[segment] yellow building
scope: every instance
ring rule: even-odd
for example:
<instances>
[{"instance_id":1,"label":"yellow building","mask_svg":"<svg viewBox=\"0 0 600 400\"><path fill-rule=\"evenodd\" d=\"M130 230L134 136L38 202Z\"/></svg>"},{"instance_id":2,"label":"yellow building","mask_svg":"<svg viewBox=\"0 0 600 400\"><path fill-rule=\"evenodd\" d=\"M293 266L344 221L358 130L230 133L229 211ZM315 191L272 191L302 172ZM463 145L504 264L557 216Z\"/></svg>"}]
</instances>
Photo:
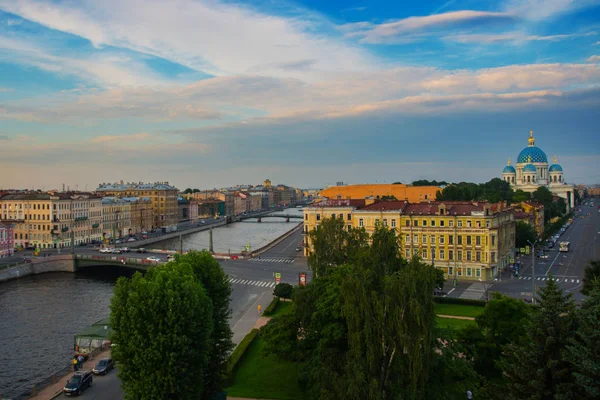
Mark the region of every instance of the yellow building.
<instances>
[{"instance_id":1,"label":"yellow building","mask_svg":"<svg viewBox=\"0 0 600 400\"><path fill-rule=\"evenodd\" d=\"M304 208L304 230L305 234L314 229L324 218L334 218L343 219L348 229L361 228L372 234L378 223L396 230L400 240L402 257L409 258L415 255L443 270L447 278L453 277L469 280L489 280L496 276L500 269L507 267L512 257L515 243L515 224L512 209L501 203L497 204L470 202L430 202L412 203L401 201L380 201L368 200L330 200L320 203L316 206ZM305 248L310 248L309 236L305 236Z\"/></svg>"},{"instance_id":2,"label":"yellow building","mask_svg":"<svg viewBox=\"0 0 600 400\"><path fill-rule=\"evenodd\" d=\"M117 197L103 197L102 202L103 215L102 236L103 240L127 237L131 231L131 202Z\"/></svg>"},{"instance_id":3,"label":"yellow building","mask_svg":"<svg viewBox=\"0 0 600 400\"><path fill-rule=\"evenodd\" d=\"M431 201L435 200L437 191L442 189L436 186L410 186L403 184L361 184L357 185L333 186L320 191L319 196L331 199L360 199L371 198L380 199L385 196L392 197L400 201L407 201L413 203L424 201Z\"/></svg>"},{"instance_id":4,"label":"yellow building","mask_svg":"<svg viewBox=\"0 0 600 400\"><path fill-rule=\"evenodd\" d=\"M110 184L101 184L96 192L103 196L130 197L146 197L150 199L153 217L152 228L167 227L172 227L178 225L178 196L179 190L171 185L167 182L146 183L124 183L121 181L120 183Z\"/></svg>"},{"instance_id":5,"label":"yellow building","mask_svg":"<svg viewBox=\"0 0 600 400\"><path fill-rule=\"evenodd\" d=\"M533 226L536 230L537 234L541 236L544 231L544 207L543 205L530 202L522 202L511 206L517 210L522 210L523 213L526 214L525 218L519 218L528 223Z\"/></svg>"}]
</instances>

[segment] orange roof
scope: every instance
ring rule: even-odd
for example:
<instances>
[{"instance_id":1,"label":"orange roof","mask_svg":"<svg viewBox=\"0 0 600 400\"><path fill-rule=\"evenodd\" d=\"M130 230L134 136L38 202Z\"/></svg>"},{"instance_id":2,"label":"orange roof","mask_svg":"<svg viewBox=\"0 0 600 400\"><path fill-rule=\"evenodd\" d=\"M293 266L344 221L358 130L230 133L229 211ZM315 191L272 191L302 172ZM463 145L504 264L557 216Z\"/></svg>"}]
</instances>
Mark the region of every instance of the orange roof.
<instances>
[{"instance_id":1,"label":"orange roof","mask_svg":"<svg viewBox=\"0 0 600 400\"><path fill-rule=\"evenodd\" d=\"M402 201L406 200L412 203L428 200L435 200L436 194L440 188L436 186L408 186L404 184L360 184L358 185L333 186L321 191L318 195L332 199L363 199L372 197L377 199L386 196L394 196L397 200Z\"/></svg>"}]
</instances>

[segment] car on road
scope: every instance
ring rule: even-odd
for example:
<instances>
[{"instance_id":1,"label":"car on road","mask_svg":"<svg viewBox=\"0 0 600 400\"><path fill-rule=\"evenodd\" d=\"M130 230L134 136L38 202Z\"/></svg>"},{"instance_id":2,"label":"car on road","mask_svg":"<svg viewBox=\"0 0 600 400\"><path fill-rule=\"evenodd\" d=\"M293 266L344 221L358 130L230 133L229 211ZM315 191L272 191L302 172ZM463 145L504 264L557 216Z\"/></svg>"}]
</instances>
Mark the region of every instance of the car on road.
<instances>
[{"instance_id":1,"label":"car on road","mask_svg":"<svg viewBox=\"0 0 600 400\"><path fill-rule=\"evenodd\" d=\"M82 247L84 246L87 246L87 243L86 242L82 242L78 245Z\"/></svg>"},{"instance_id":2,"label":"car on road","mask_svg":"<svg viewBox=\"0 0 600 400\"><path fill-rule=\"evenodd\" d=\"M161 261L158 257L152 256L149 257L148 256L146 260L154 262L159 262Z\"/></svg>"},{"instance_id":3,"label":"car on road","mask_svg":"<svg viewBox=\"0 0 600 400\"><path fill-rule=\"evenodd\" d=\"M148 236L146 235L142 235L142 239L148 239Z\"/></svg>"},{"instance_id":4,"label":"car on road","mask_svg":"<svg viewBox=\"0 0 600 400\"><path fill-rule=\"evenodd\" d=\"M120 238L119 240L118 238L115 242L116 244L120 244L121 242Z\"/></svg>"},{"instance_id":5,"label":"car on road","mask_svg":"<svg viewBox=\"0 0 600 400\"><path fill-rule=\"evenodd\" d=\"M115 249L112 249L111 253L116 254L120 254L124 252L122 249L118 248L113 248Z\"/></svg>"},{"instance_id":6,"label":"car on road","mask_svg":"<svg viewBox=\"0 0 600 400\"><path fill-rule=\"evenodd\" d=\"M138 253L147 253L147 250L144 248L139 248L135 251Z\"/></svg>"},{"instance_id":7,"label":"car on road","mask_svg":"<svg viewBox=\"0 0 600 400\"><path fill-rule=\"evenodd\" d=\"M144 230L144 231L141 232L142 235L147 235L148 233L148 232Z\"/></svg>"},{"instance_id":8,"label":"car on road","mask_svg":"<svg viewBox=\"0 0 600 400\"><path fill-rule=\"evenodd\" d=\"M100 251L100 253L112 253L113 251L113 249L111 248L102 248L98 251Z\"/></svg>"},{"instance_id":9,"label":"car on road","mask_svg":"<svg viewBox=\"0 0 600 400\"><path fill-rule=\"evenodd\" d=\"M128 239L128 242L135 242L136 240L136 238L132 237Z\"/></svg>"},{"instance_id":10,"label":"car on road","mask_svg":"<svg viewBox=\"0 0 600 400\"><path fill-rule=\"evenodd\" d=\"M123 252L127 253L125 252L130 252L130 249L127 247L123 247L119 249L122 251L120 252Z\"/></svg>"},{"instance_id":11,"label":"car on road","mask_svg":"<svg viewBox=\"0 0 600 400\"><path fill-rule=\"evenodd\" d=\"M200 222L201 224L205 224L207 222L205 220L201 220Z\"/></svg>"},{"instance_id":12,"label":"car on road","mask_svg":"<svg viewBox=\"0 0 600 400\"><path fill-rule=\"evenodd\" d=\"M67 382L63 389L64 395L71 395L75 394L79 395L87 388L92 386L93 380L93 376L91 371L79 371L74 374Z\"/></svg>"},{"instance_id":13,"label":"car on road","mask_svg":"<svg viewBox=\"0 0 600 400\"><path fill-rule=\"evenodd\" d=\"M104 359L99 360L93 369L92 372L97 375L106 375L110 370L114 369L114 363L112 359L108 358L104 358Z\"/></svg>"},{"instance_id":14,"label":"car on road","mask_svg":"<svg viewBox=\"0 0 600 400\"><path fill-rule=\"evenodd\" d=\"M299 246L297 247L296 248L296 252L298 252L302 250L303 249Z\"/></svg>"}]
</instances>

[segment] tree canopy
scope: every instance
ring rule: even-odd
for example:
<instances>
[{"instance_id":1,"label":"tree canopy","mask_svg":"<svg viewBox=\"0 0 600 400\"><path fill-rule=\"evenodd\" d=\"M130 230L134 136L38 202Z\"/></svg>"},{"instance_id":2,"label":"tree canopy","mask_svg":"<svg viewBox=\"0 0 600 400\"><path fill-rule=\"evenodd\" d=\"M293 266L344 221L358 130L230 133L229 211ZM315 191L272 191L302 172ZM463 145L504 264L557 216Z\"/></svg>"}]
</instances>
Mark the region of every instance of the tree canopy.
<instances>
[{"instance_id":1,"label":"tree canopy","mask_svg":"<svg viewBox=\"0 0 600 400\"><path fill-rule=\"evenodd\" d=\"M582 293L589 294L593 291L594 287L600 288L600 260L593 260L589 262L588 266L585 267L584 272L583 284Z\"/></svg>"},{"instance_id":2,"label":"tree canopy","mask_svg":"<svg viewBox=\"0 0 600 400\"><path fill-rule=\"evenodd\" d=\"M444 181L440 181L432 180L433 181L425 180L417 180L412 182L412 186L443 186L448 185L448 182Z\"/></svg>"},{"instance_id":3,"label":"tree canopy","mask_svg":"<svg viewBox=\"0 0 600 400\"><path fill-rule=\"evenodd\" d=\"M495 178L485 183L480 184L468 182L454 183L447 186L442 190L437 192L436 200L461 201L471 201L473 200L494 202L505 201L512 202L513 191L510 187L510 184L498 178Z\"/></svg>"},{"instance_id":4,"label":"tree canopy","mask_svg":"<svg viewBox=\"0 0 600 400\"><path fill-rule=\"evenodd\" d=\"M522 221L517 221L515 227L516 232L515 241L516 247L524 247L529 246L529 242L535 243L537 235L535 228L531 225L526 222Z\"/></svg>"}]
</instances>

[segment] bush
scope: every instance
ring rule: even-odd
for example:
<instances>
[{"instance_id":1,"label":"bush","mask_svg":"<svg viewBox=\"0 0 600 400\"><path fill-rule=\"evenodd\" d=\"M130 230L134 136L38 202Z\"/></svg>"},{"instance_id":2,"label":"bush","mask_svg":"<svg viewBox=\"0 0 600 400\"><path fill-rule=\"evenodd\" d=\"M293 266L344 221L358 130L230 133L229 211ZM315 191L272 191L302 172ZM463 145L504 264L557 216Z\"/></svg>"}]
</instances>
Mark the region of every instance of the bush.
<instances>
[{"instance_id":1,"label":"bush","mask_svg":"<svg viewBox=\"0 0 600 400\"><path fill-rule=\"evenodd\" d=\"M233 375L235 368L243 356L250 345L254 340L259 333L259 329L253 329L247 334L237 346L231 354L227 362L227 375L228 385L232 384Z\"/></svg>"},{"instance_id":2,"label":"bush","mask_svg":"<svg viewBox=\"0 0 600 400\"><path fill-rule=\"evenodd\" d=\"M434 302L442 304L456 304L465 305L480 306L485 307L486 303L484 300L466 299L459 298L443 297L434 297Z\"/></svg>"},{"instance_id":3,"label":"bush","mask_svg":"<svg viewBox=\"0 0 600 400\"><path fill-rule=\"evenodd\" d=\"M271 302L266 308L264 311L263 315L268 316L272 314L277 306L277 305L279 302L279 297L275 297Z\"/></svg>"},{"instance_id":4,"label":"bush","mask_svg":"<svg viewBox=\"0 0 600 400\"><path fill-rule=\"evenodd\" d=\"M285 283L278 283L274 289L273 294L273 295L280 298L290 299L292 295L293 291L293 287L291 284Z\"/></svg>"}]
</instances>

